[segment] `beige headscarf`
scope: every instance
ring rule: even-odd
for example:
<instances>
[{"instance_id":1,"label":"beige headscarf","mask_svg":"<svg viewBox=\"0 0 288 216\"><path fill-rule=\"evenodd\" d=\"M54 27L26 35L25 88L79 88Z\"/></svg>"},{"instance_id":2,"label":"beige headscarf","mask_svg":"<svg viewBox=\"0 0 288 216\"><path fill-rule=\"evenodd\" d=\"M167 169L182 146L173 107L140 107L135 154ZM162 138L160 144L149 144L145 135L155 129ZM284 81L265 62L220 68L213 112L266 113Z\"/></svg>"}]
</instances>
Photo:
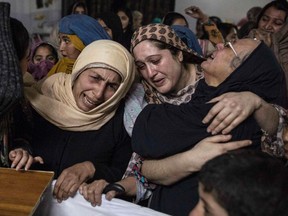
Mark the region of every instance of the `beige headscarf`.
<instances>
[{"instance_id":1,"label":"beige headscarf","mask_svg":"<svg viewBox=\"0 0 288 216\"><path fill-rule=\"evenodd\" d=\"M28 88L25 88L25 94L33 107L39 114L53 124L64 130L75 131L98 130L113 117L118 107L120 100L124 97L134 81L135 73L135 67L133 58L127 50L120 44L111 40L98 40L85 47L77 59L75 63L71 74L59 73L51 76ZM110 99L93 109L87 112L82 111L76 104L72 91L72 87L74 82L84 69L98 67L111 69L118 73L121 77L122 81L118 89Z\"/></svg>"}]
</instances>

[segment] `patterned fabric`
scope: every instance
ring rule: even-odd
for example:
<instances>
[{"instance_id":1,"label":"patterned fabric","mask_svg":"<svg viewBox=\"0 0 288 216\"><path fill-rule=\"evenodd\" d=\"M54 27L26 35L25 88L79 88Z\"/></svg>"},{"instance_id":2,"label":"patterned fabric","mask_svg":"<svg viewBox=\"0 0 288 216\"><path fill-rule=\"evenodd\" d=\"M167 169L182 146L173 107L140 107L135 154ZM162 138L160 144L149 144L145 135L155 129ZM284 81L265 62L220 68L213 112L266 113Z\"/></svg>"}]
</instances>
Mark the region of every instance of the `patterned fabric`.
<instances>
[{"instance_id":1,"label":"patterned fabric","mask_svg":"<svg viewBox=\"0 0 288 216\"><path fill-rule=\"evenodd\" d=\"M221 33L218 29L215 23L214 23L210 21L211 22L204 23L203 26L204 24L204 29L207 33L209 38L209 42L210 40L213 44L224 43L225 41Z\"/></svg>"},{"instance_id":2,"label":"patterned fabric","mask_svg":"<svg viewBox=\"0 0 288 216\"><path fill-rule=\"evenodd\" d=\"M0 5L0 66L0 76L1 80L0 89L0 118L2 118L6 113L10 111L10 109L23 95L23 91L22 74L19 65L15 48L12 40L10 24L10 3L1 2Z\"/></svg>"},{"instance_id":3,"label":"patterned fabric","mask_svg":"<svg viewBox=\"0 0 288 216\"><path fill-rule=\"evenodd\" d=\"M263 151L268 153L269 154L277 157L282 158L285 156L284 143L282 135L283 133L284 127L288 125L288 111L283 108L279 106L275 105L273 105L278 112L279 116L279 124L277 132L278 133L274 136L269 135L267 132L263 131L264 133L264 135L262 137L262 141L261 146Z\"/></svg>"},{"instance_id":4,"label":"patterned fabric","mask_svg":"<svg viewBox=\"0 0 288 216\"><path fill-rule=\"evenodd\" d=\"M188 63L189 62L196 63L200 63L205 60L204 58L195 51L190 48L185 44L171 27L163 24L148 24L150 25L143 26L137 29L134 33L132 37L131 44L131 51L132 53L136 45L145 40L154 40L162 42L180 50L188 54L189 58L190 59L186 59Z\"/></svg>"},{"instance_id":5,"label":"patterned fabric","mask_svg":"<svg viewBox=\"0 0 288 216\"><path fill-rule=\"evenodd\" d=\"M12 40L10 24L10 4L5 2L0 2L0 67L0 83L1 81L0 88L0 166L9 166L8 161L8 137L10 125L10 111L23 95L23 91L22 74L19 66L19 62L17 58L17 54Z\"/></svg>"}]
</instances>

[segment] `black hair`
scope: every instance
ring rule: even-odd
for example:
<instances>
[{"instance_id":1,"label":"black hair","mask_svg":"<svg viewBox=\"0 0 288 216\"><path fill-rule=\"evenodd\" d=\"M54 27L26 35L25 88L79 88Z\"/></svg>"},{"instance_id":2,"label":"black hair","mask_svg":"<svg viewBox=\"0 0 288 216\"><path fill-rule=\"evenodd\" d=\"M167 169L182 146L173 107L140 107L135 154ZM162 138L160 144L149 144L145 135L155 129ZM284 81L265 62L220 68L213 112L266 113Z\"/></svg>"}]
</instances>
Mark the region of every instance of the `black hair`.
<instances>
[{"instance_id":1,"label":"black hair","mask_svg":"<svg viewBox=\"0 0 288 216\"><path fill-rule=\"evenodd\" d=\"M127 16L129 18L129 22L127 28L126 32L127 31L129 31L133 32L133 19L132 12L129 8L125 7L120 7L116 9L115 12L116 14L120 11L124 12Z\"/></svg>"},{"instance_id":2,"label":"black hair","mask_svg":"<svg viewBox=\"0 0 288 216\"><path fill-rule=\"evenodd\" d=\"M70 7L68 15L69 14L75 14L75 10L77 7L81 7L84 8L84 12L85 10L84 14L89 15L89 11L87 6L85 2L81 1L77 1L73 3Z\"/></svg>"},{"instance_id":3,"label":"black hair","mask_svg":"<svg viewBox=\"0 0 288 216\"><path fill-rule=\"evenodd\" d=\"M236 30L236 34L238 33L238 29L236 25L229 23L225 23L221 22L223 23L218 23L217 26L218 29L221 33L224 39L226 38L229 33L230 33L232 29L235 29Z\"/></svg>"},{"instance_id":4,"label":"black hair","mask_svg":"<svg viewBox=\"0 0 288 216\"><path fill-rule=\"evenodd\" d=\"M288 11L288 4L286 0L275 0L265 5L259 14L257 20L257 25L259 25L259 22L266 11L268 9L272 7L274 7L278 10L281 10L285 12L286 13L285 20L287 19Z\"/></svg>"},{"instance_id":5,"label":"black hair","mask_svg":"<svg viewBox=\"0 0 288 216\"><path fill-rule=\"evenodd\" d=\"M208 18L216 24L216 25L220 23L222 23L222 21L219 17L215 16L211 16Z\"/></svg>"},{"instance_id":6,"label":"black hair","mask_svg":"<svg viewBox=\"0 0 288 216\"><path fill-rule=\"evenodd\" d=\"M248 21L252 21L256 22L260 13L261 13L262 9L261 7L257 6L250 8L247 12L246 16L247 16Z\"/></svg>"},{"instance_id":7,"label":"black hair","mask_svg":"<svg viewBox=\"0 0 288 216\"><path fill-rule=\"evenodd\" d=\"M48 48L51 52L55 59L55 62L58 62L59 58L58 60L58 54L57 50L52 44L45 42L43 42L34 49L33 53L31 53L31 58L33 62L33 59L38 49L38 48L43 47Z\"/></svg>"},{"instance_id":8,"label":"black hair","mask_svg":"<svg viewBox=\"0 0 288 216\"><path fill-rule=\"evenodd\" d=\"M185 16L181 14L176 12L168 12L164 17L162 21L163 24L171 26L176 19L181 19L185 20L187 27L189 26L187 19L184 17Z\"/></svg>"},{"instance_id":9,"label":"black hair","mask_svg":"<svg viewBox=\"0 0 288 216\"><path fill-rule=\"evenodd\" d=\"M257 26L256 22L252 21L249 21L247 22L241 26L239 30L238 31L238 38L241 39L247 37L248 37L250 31L253 29L257 28Z\"/></svg>"},{"instance_id":10,"label":"black hair","mask_svg":"<svg viewBox=\"0 0 288 216\"><path fill-rule=\"evenodd\" d=\"M19 60L23 59L25 57L26 53L29 48L30 44L30 36L27 30L23 24L23 23L16 19L11 17L10 20L10 25L12 36L13 43L16 50L17 56Z\"/></svg>"},{"instance_id":11,"label":"black hair","mask_svg":"<svg viewBox=\"0 0 288 216\"><path fill-rule=\"evenodd\" d=\"M97 19L101 19L104 21L108 28L110 28L112 32L113 36L113 40L122 44L123 40L123 31L121 21L118 15L112 12L104 12L100 14L95 18Z\"/></svg>"},{"instance_id":12,"label":"black hair","mask_svg":"<svg viewBox=\"0 0 288 216\"><path fill-rule=\"evenodd\" d=\"M241 216L245 215L254 216L258 215L265 216L282 216L287 215L288 205L287 207L288 199L288 171L283 162L261 151L249 150L236 150L217 157L207 162L202 168L199 174L199 181L203 186L205 192L211 193L218 203L227 211L229 216Z\"/></svg>"}]
</instances>

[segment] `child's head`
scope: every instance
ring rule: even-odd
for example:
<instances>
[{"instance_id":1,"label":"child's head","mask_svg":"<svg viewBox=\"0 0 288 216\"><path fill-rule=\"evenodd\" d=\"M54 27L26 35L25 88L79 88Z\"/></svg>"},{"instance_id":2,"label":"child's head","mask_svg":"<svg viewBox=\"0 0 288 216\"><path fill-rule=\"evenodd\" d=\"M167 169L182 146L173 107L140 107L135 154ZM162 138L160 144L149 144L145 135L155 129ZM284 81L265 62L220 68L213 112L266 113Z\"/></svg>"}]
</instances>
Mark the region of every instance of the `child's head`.
<instances>
[{"instance_id":1,"label":"child's head","mask_svg":"<svg viewBox=\"0 0 288 216\"><path fill-rule=\"evenodd\" d=\"M51 44L43 41L40 41L40 42L33 44L30 55L30 60L28 66L28 72L30 72L36 80L39 80L46 76L53 66L57 63L58 59L58 56L56 48Z\"/></svg>"},{"instance_id":2,"label":"child's head","mask_svg":"<svg viewBox=\"0 0 288 216\"><path fill-rule=\"evenodd\" d=\"M288 169L277 159L272 157L265 153L254 151L243 150L228 153L217 157L206 163L202 168L199 174L199 192L200 200L196 207L191 211L190 216L196 215L199 216L208 214L212 216L229 216L236 216L245 215L254 216L258 215L277 216L287 215L288 205Z\"/></svg>"}]
</instances>

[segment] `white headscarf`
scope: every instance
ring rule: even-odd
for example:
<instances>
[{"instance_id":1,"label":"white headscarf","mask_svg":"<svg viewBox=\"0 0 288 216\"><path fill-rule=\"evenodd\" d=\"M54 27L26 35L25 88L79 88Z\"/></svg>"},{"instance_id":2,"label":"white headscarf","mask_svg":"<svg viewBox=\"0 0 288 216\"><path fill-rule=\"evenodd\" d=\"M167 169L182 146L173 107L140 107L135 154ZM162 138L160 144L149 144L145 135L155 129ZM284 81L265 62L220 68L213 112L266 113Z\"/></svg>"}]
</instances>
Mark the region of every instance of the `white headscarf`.
<instances>
[{"instance_id":1,"label":"white headscarf","mask_svg":"<svg viewBox=\"0 0 288 216\"><path fill-rule=\"evenodd\" d=\"M135 67L133 58L127 50L120 44L111 40L98 40L85 47L77 59L75 63L71 74L58 73L30 87L25 88L25 94L34 109L48 121L62 129L72 131L98 130L113 117L118 107L121 100L126 94L134 81L135 73ZM111 98L90 111L86 112L80 109L76 104L72 91L72 86L79 75L86 69L98 67L111 69L120 75L122 79L120 86Z\"/></svg>"}]
</instances>

